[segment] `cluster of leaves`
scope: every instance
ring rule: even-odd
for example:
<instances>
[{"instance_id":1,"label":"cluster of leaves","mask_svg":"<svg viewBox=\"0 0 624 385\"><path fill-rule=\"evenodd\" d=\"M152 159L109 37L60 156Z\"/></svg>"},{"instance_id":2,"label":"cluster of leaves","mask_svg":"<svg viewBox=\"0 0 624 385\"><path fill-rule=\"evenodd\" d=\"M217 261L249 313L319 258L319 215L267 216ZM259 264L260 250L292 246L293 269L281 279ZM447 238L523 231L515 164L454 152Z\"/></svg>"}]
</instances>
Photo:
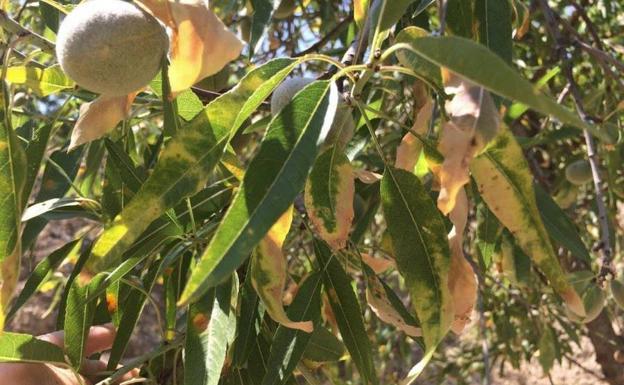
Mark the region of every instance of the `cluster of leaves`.
<instances>
[{"instance_id":1,"label":"cluster of leaves","mask_svg":"<svg viewBox=\"0 0 624 385\"><path fill-rule=\"evenodd\" d=\"M86 333L91 325L112 321L118 331L107 367L112 371L121 362L139 318L157 290L162 287L164 307L156 311L162 339L157 348L113 371L113 380L135 366L156 383L213 384L288 384L299 374L312 384L327 380L337 383L411 383L433 358L439 375L461 378L488 372L491 362L518 364L538 352L545 372L569 353L582 332L576 322L603 308L606 299L587 301L588 286L603 293L595 277L602 266L586 246L599 240L595 185L575 185L565 179L564 166L585 158L582 131L598 140L602 180L609 186L605 202L612 217L622 193L621 156L618 80L585 65L573 66L580 85L596 91L586 99L588 111L604 118L599 126L581 118L556 96L568 83L550 52L559 43L551 41L537 11L516 0L447 0L443 9L430 0L278 1L210 1L211 10L228 26L238 26L248 44L242 56L190 88L172 89L168 70L181 65L175 60L133 100L131 114L104 137L102 130L67 152L81 103L94 103L96 96L76 86L57 66L51 48L62 16L73 4L46 0L34 8L5 2L2 15L4 51L0 143L0 318L10 320L42 286L54 283L58 327L66 330L65 351L25 335L6 332L0 336L0 361L46 362L80 369ZM39 234L51 220L86 218L84 231L41 261L29 275L23 290L14 296L22 256L36 245ZM269 112L269 97L291 74L316 77L278 111ZM489 359L473 338L464 342L458 360L445 359L446 335L479 330L491 346ZM354 133L346 147L330 140L327 131L341 113L354 121ZM60 278L54 272L64 263L72 266L70 277ZM479 329L470 320L479 292ZM616 251L620 249L619 229L609 226ZM611 1L602 9L617 13L623 6ZM565 270L583 270L571 278ZM590 11L589 18L608 18Z\"/></svg>"}]
</instances>

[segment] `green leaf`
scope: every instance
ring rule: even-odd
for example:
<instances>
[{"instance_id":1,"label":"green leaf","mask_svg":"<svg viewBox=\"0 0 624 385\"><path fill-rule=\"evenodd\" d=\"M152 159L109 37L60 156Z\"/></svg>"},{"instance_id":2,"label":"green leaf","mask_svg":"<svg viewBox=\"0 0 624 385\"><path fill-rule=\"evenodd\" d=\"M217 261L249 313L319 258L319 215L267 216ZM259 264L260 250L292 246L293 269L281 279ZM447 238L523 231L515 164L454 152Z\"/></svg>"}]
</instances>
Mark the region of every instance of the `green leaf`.
<instances>
[{"instance_id":1,"label":"green leaf","mask_svg":"<svg viewBox=\"0 0 624 385\"><path fill-rule=\"evenodd\" d=\"M260 48L263 41L264 34L265 34L272 18L275 9L277 9L281 2L281 0L250 0L253 10L250 30L249 53L249 57L252 57L255 51Z\"/></svg>"},{"instance_id":2,"label":"green leaf","mask_svg":"<svg viewBox=\"0 0 624 385\"><path fill-rule=\"evenodd\" d=\"M440 89L442 89L442 80L440 70L436 65L409 50L400 50L395 54L401 64L411 69L418 74L429 80ZM411 44L412 41L424 37L429 36L429 32L424 29L414 26L410 26L400 31L395 38L395 43L398 44L402 43L407 44Z\"/></svg>"},{"instance_id":3,"label":"green leaf","mask_svg":"<svg viewBox=\"0 0 624 385\"><path fill-rule=\"evenodd\" d=\"M62 262L76 246L80 240L78 239L66 244L54 251L40 262L37 265L33 271L29 276L24 286L11 307L11 309L7 316L7 319L12 318L15 314L45 282L47 282L54 272Z\"/></svg>"},{"instance_id":4,"label":"green leaf","mask_svg":"<svg viewBox=\"0 0 624 385\"><path fill-rule=\"evenodd\" d=\"M403 170L387 167L381 185L381 193L384 212L395 255L398 270L404 279L412 300L412 305L420 322L427 351L433 351L449 329L453 317L452 301L447 282L450 265L450 252L443 218L428 193L415 175Z\"/></svg>"},{"instance_id":5,"label":"green leaf","mask_svg":"<svg viewBox=\"0 0 624 385\"><path fill-rule=\"evenodd\" d=\"M6 75L7 81L13 84L17 84L24 85L32 89L38 95L44 97L74 87L75 83L64 74L59 65L55 65L44 69L30 66L24 66L8 67Z\"/></svg>"},{"instance_id":6,"label":"green leaf","mask_svg":"<svg viewBox=\"0 0 624 385\"><path fill-rule=\"evenodd\" d=\"M348 240L354 215L353 203L355 191L353 169L349 160L338 147L334 145L318 156L312 168L306 184L304 197L306 210L320 238L327 242L333 250L339 250L345 247Z\"/></svg>"},{"instance_id":7,"label":"green leaf","mask_svg":"<svg viewBox=\"0 0 624 385\"><path fill-rule=\"evenodd\" d=\"M24 172L26 168L26 156L15 133L7 123L8 117L6 113L5 86L2 81L0 93L0 331L4 330L4 319L11 299L19 277L21 253L21 213L25 203L22 198L25 177Z\"/></svg>"},{"instance_id":8,"label":"green leaf","mask_svg":"<svg viewBox=\"0 0 624 385\"><path fill-rule=\"evenodd\" d=\"M542 334L540 338L538 346L539 350L539 361L544 373L548 373L553 366L556 357L555 344L555 337L553 332L551 328L547 325L543 325L543 329Z\"/></svg>"},{"instance_id":9,"label":"green leaf","mask_svg":"<svg viewBox=\"0 0 624 385\"><path fill-rule=\"evenodd\" d=\"M554 240L569 250L575 257L580 259L589 265L591 264L591 257L574 224L567 215L557 204L547 192L542 189L539 185L535 184L535 189L537 206L547 231Z\"/></svg>"},{"instance_id":10,"label":"green leaf","mask_svg":"<svg viewBox=\"0 0 624 385\"><path fill-rule=\"evenodd\" d=\"M446 20L449 31L455 35L471 39L473 34L473 5L472 1L458 0L447 0L446 9Z\"/></svg>"},{"instance_id":11,"label":"green leaf","mask_svg":"<svg viewBox=\"0 0 624 385\"><path fill-rule=\"evenodd\" d=\"M569 124L581 129L587 129L595 135L606 140L610 140L609 136L595 127L585 123L574 113L550 97L543 94L533 85L522 77L502 59L482 45L460 37L419 37L409 42L414 53L435 64L444 67L489 90L506 98L523 103L537 111L547 115L551 115L563 123Z\"/></svg>"},{"instance_id":12,"label":"green leaf","mask_svg":"<svg viewBox=\"0 0 624 385\"><path fill-rule=\"evenodd\" d=\"M260 331L262 320L264 313L264 309L260 309L261 306L259 298L255 291L251 282L251 275L248 268L245 281L242 287L240 299L240 314L237 320L237 337L235 342L233 360L233 365L241 369L247 360Z\"/></svg>"},{"instance_id":13,"label":"green leaf","mask_svg":"<svg viewBox=\"0 0 624 385\"><path fill-rule=\"evenodd\" d=\"M89 300L92 292L97 289L105 277L105 274L100 274L95 277L86 285L82 287L77 282L73 282L68 294L66 311L64 323L64 343L66 353L70 362L75 369L80 369L85 355L86 339L93 321L97 304L97 300Z\"/></svg>"},{"instance_id":14,"label":"green leaf","mask_svg":"<svg viewBox=\"0 0 624 385\"><path fill-rule=\"evenodd\" d=\"M142 291L132 288L129 292L126 301L122 304L118 301L118 307L120 307L121 317L115 338L112 345L109 359L107 365L107 370L112 370L116 369L125 351L144 307L147 298L143 293L151 293L161 270L162 260L158 263L153 263L148 270L142 280Z\"/></svg>"},{"instance_id":15,"label":"green leaf","mask_svg":"<svg viewBox=\"0 0 624 385\"><path fill-rule=\"evenodd\" d=\"M376 26L372 30L374 33L371 46L373 50L380 48L384 40L388 37L390 30L401 18L409 7L415 0L380 0L373 3L378 5L371 10L372 14L371 16L372 26Z\"/></svg>"},{"instance_id":16,"label":"green leaf","mask_svg":"<svg viewBox=\"0 0 624 385\"><path fill-rule=\"evenodd\" d=\"M266 367L267 371L260 385L280 385L286 383L305 351L312 334L298 330L287 328L280 325L275 333L268 360ZM302 283L296 296L287 312L289 318L294 321L304 321L311 320L317 325L320 318L320 307L321 273L317 272L312 274Z\"/></svg>"},{"instance_id":17,"label":"green leaf","mask_svg":"<svg viewBox=\"0 0 624 385\"><path fill-rule=\"evenodd\" d=\"M318 325L313 332L303 355L303 358L309 360L322 363L325 362L332 362L339 361L345 353L345 345L327 329Z\"/></svg>"},{"instance_id":18,"label":"green leaf","mask_svg":"<svg viewBox=\"0 0 624 385\"><path fill-rule=\"evenodd\" d=\"M501 132L486 151L472 162L471 171L483 200L506 228L513 234L522 250L528 255L548 279L554 290L564 299L571 310L580 315L584 314L583 305L578 295L569 283L553 249L547 232L541 219L534 192L532 176L522 150L507 127L503 126Z\"/></svg>"},{"instance_id":19,"label":"green leaf","mask_svg":"<svg viewBox=\"0 0 624 385\"><path fill-rule=\"evenodd\" d=\"M331 250L321 241L314 240L315 254L323 271L324 286L343 340L365 384L371 383L376 384L378 381L373 360L371 344L368 338L360 305L351 285L351 281L339 262L332 254Z\"/></svg>"},{"instance_id":20,"label":"green leaf","mask_svg":"<svg viewBox=\"0 0 624 385\"><path fill-rule=\"evenodd\" d=\"M0 362L20 362L43 363L49 363L62 366L67 366L63 350L59 347L51 343L40 340L30 335L6 332L0 333Z\"/></svg>"},{"instance_id":21,"label":"green leaf","mask_svg":"<svg viewBox=\"0 0 624 385\"><path fill-rule=\"evenodd\" d=\"M257 154L248 167L238 192L211 241L194 270L180 299L180 304L188 303L219 283L233 271L239 267L270 228L288 208L302 189L317 152L319 142L327 132L333 119L337 103L337 93L333 84L328 81L317 81L307 86L273 119Z\"/></svg>"},{"instance_id":22,"label":"green leaf","mask_svg":"<svg viewBox=\"0 0 624 385\"><path fill-rule=\"evenodd\" d=\"M493 255L495 254L502 228L497 218L487 207L485 203L481 202L477 206L477 235L476 244L478 252L484 267L487 269L491 264Z\"/></svg>"},{"instance_id":23,"label":"green leaf","mask_svg":"<svg viewBox=\"0 0 624 385\"><path fill-rule=\"evenodd\" d=\"M290 72L298 62L292 59L277 59L255 69L242 79L238 86L209 104L202 113L176 133L175 137L170 140L159 156L158 162L152 173L132 200L115 219L112 226L105 231L95 245L93 251L93 268L97 271L102 270L118 261L122 254L152 222L183 199L197 193L205 184L211 172L218 163L231 136L272 91Z\"/></svg>"},{"instance_id":24,"label":"green leaf","mask_svg":"<svg viewBox=\"0 0 624 385\"><path fill-rule=\"evenodd\" d=\"M186 121L190 121L198 115L204 108L204 106L200 98L190 89L186 89L178 94L175 99L175 103L172 104L176 111L178 116ZM162 73L150 82L150 88L158 97L163 98L163 90Z\"/></svg>"},{"instance_id":25,"label":"green leaf","mask_svg":"<svg viewBox=\"0 0 624 385\"><path fill-rule=\"evenodd\" d=\"M512 56L512 25L511 6L510 1L490 0L476 0L475 7L475 14L478 27L478 32L479 42L503 59L506 63L511 64Z\"/></svg>"},{"instance_id":26,"label":"green leaf","mask_svg":"<svg viewBox=\"0 0 624 385\"><path fill-rule=\"evenodd\" d=\"M27 203L37 176L40 170L42 161L53 126L50 124L45 124L37 130L25 149L27 162L27 170L25 179L25 183L22 195L22 202Z\"/></svg>"},{"instance_id":27,"label":"green leaf","mask_svg":"<svg viewBox=\"0 0 624 385\"><path fill-rule=\"evenodd\" d=\"M228 347L233 343L236 326L236 312L238 293L238 276L234 273L229 281L217 287L215 291L210 293L201 300L190 306L188 318L185 352L185 368L184 385L218 385Z\"/></svg>"}]
</instances>

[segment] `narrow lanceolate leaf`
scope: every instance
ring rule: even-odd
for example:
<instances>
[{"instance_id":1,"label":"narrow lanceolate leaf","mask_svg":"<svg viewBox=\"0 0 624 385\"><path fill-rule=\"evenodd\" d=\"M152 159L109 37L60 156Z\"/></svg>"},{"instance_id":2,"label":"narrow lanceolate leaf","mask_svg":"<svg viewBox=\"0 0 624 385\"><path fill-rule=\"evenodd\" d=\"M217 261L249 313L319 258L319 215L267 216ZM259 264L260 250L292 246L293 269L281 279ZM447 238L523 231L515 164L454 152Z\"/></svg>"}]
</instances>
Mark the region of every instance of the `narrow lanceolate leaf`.
<instances>
[{"instance_id":1,"label":"narrow lanceolate leaf","mask_svg":"<svg viewBox=\"0 0 624 385\"><path fill-rule=\"evenodd\" d=\"M57 365L66 366L65 357L62 349L51 343L37 339L32 335L4 332L0 334L0 362L21 362L44 363L48 363Z\"/></svg>"},{"instance_id":2,"label":"narrow lanceolate leaf","mask_svg":"<svg viewBox=\"0 0 624 385\"><path fill-rule=\"evenodd\" d=\"M350 279L337 259L333 257L331 251L323 242L315 240L314 244L315 254L323 271L324 286L343 340L365 384L371 383L376 384L378 380L373 361L371 345L366 330L360 306L357 297L352 288Z\"/></svg>"},{"instance_id":3,"label":"narrow lanceolate leaf","mask_svg":"<svg viewBox=\"0 0 624 385\"><path fill-rule=\"evenodd\" d=\"M477 183L479 191L485 202L503 225L514 235L523 251L529 256L548 279L552 287L564 300L571 310L581 316L584 316L584 307L579 296L569 283L552 247L537 206L533 189L532 176L522 150L508 128L504 128L486 152L474 160L471 167L472 174Z\"/></svg>"},{"instance_id":4,"label":"narrow lanceolate leaf","mask_svg":"<svg viewBox=\"0 0 624 385\"><path fill-rule=\"evenodd\" d=\"M293 210L292 205L278 220L271 228L265 237L261 240L252 257L250 271L253 286L266 307L266 311L273 320L286 327L301 330L310 333L313 329L312 321L301 322L294 322L289 319L284 309L283 298L287 275L287 263L286 258L282 251L283 244L292 224Z\"/></svg>"},{"instance_id":5,"label":"narrow lanceolate leaf","mask_svg":"<svg viewBox=\"0 0 624 385\"><path fill-rule=\"evenodd\" d=\"M6 318L11 318L28 300L52 275L56 269L72 250L74 250L79 241L80 240L75 240L66 244L53 252L40 262L29 276L23 288L12 305L11 309Z\"/></svg>"},{"instance_id":6,"label":"narrow lanceolate leaf","mask_svg":"<svg viewBox=\"0 0 624 385\"><path fill-rule=\"evenodd\" d=\"M537 111L554 117L562 122L582 129L586 129L601 138L609 140L608 135L591 125L586 124L575 113L564 107L553 99L539 92L536 87L522 77L502 59L482 45L460 37L418 37L409 41L412 52L437 65L444 67L489 90L503 97L523 103Z\"/></svg>"},{"instance_id":7,"label":"narrow lanceolate leaf","mask_svg":"<svg viewBox=\"0 0 624 385\"><path fill-rule=\"evenodd\" d=\"M240 299L240 311L237 320L237 333L232 360L235 367L242 368L245 364L256 342L256 338L260 332L262 321L264 314L264 308L261 306L260 301L251 283L251 275L248 269L244 284L242 285Z\"/></svg>"},{"instance_id":8,"label":"narrow lanceolate leaf","mask_svg":"<svg viewBox=\"0 0 624 385\"><path fill-rule=\"evenodd\" d=\"M25 85L31 89L39 96L43 97L74 87L75 83L65 75L58 64L44 69L30 66L24 66L8 67L6 75L7 81L13 84Z\"/></svg>"},{"instance_id":9,"label":"narrow lanceolate leaf","mask_svg":"<svg viewBox=\"0 0 624 385\"><path fill-rule=\"evenodd\" d=\"M335 144L321 154L316 160L308 178L305 188L305 207L318 235L334 250L340 250L346 246L354 215L353 203L355 188L353 169L349 160L346 156Z\"/></svg>"},{"instance_id":10,"label":"narrow lanceolate leaf","mask_svg":"<svg viewBox=\"0 0 624 385\"><path fill-rule=\"evenodd\" d=\"M272 120L258 153L250 163L240 188L224 218L199 262L193 271L179 302L184 303L196 298L209 288L218 284L233 271L238 268L281 215L286 211L303 188L307 174L316 156L319 140L328 132L335 113L338 98L334 85L328 81L318 81L307 86Z\"/></svg>"},{"instance_id":11,"label":"narrow lanceolate leaf","mask_svg":"<svg viewBox=\"0 0 624 385\"><path fill-rule=\"evenodd\" d=\"M216 288L214 292L210 292L204 299L192 305L189 310L185 354L185 368L184 385L218 385L227 350L233 342L236 328L236 311L238 295L238 276L234 273L231 279Z\"/></svg>"},{"instance_id":12,"label":"narrow lanceolate leaf","mask_svg":"<svg viewBox=\"0 0 624 385\"><path fill-rule=\"evenodd\" d=\"M422 337L422 331L415 317L406 309L401 301L392 290L389 286L384 283L371 269L364 268L367 283L366 294L367 301L369 306L379 319L395 327L411 337Z\"/></svg>"},{"instance_id":13,"label":"narrow lanceolate leaf","mask_svg":"<svg viewBox=\"0 0 624 385\"><path fill-rule=\"evenodd\" d=\"M26 159L25 154L14 131L7 123L8 119L5 108L4 87L2 82L0 93L0 331L4 330L4 319L8 309L7 307L12 297L18 280L21 254L21 214L24 204L22 198L25 175L23 175L26 165Z\"/></svg>"},{"instance_id":14,"label":"narrow lanceolate leaf","mask_svg":"<svg viewBox=\"0 0 624 385\"><path fill-rule=\"evenodd\" d=\"M566 248L576 257L584 261L589 265L591 264L591 257L576 227L565 212L562 210L549 194L536 184L535 189L537 205L546 229L551 237L558 243Z\"/></svg>"},{"instance_id":15,"label":"narrow lanceolate leaf","mask_svg":"<svg viewBox=\"0 0 624 385\"><path fill-rule=\"evenodd\" d=\"M251 58L258 47L263 43L266 32L272 18L274 11L279 5L281 1L279 0L250 0L253 10L250 29L249 50L249 55Z\"/></svg>"},{"instance_id":16,"label":"narrow lanceolate leaf","mask_svg":"<svg viewBox=\"0 0 624 385\"><path fill-rule=\"evenodd\" d=\"M316 362L332 362L339 361L345 353L345 347L343 343L327 329L323 327L316 327L312 335L302 358Z\"/></svg>"},{"instance_id":17,"label":"narrow lanceolate leaf","mask_svg":"<svg viewBox=\"0 0 624 385\"><path fill-rule=\"evenodd\" d=\"M287 382L304 353L311 337L310 333L279 326L275 333L271 347L270 354L266 366L266 373L260 385L281 385ZM320 318L320 308L321 273L315 273L311 275L302 283L296 296L288 310L288 317L296 321L311 320L316 324Z\"/></svg>"},{"instance_id":18,"label":"narrow lanceolate leaf","mask_svg":"<svg viewBox=\"0 0 624 385\"><path fill-rule=\"evenodd\" d=\"M511 1L485 0L476 0L475 5L475 14L478 27L478 38L479 42L487 47L499 56L506 62L510 64L512 59L512 26Z\"/></svg>"},{"instance_id":19,"label":"narrow lanceolate leaf","mask_svg":"<svg viewBox=\"0 0 624 385\"><path fill-rule=\"evenodd\" d=\"M428 193L414 174L387 166L381 185L381 193L384 212L399 272L404 279L412 300L412 306L420 322L426 351L423 359L411 369L403 383L408 384L418 377L433 355L435 349L449 329L452 319L452 300L448 287L448 275L450 267L450 253L446 236L446 232L442 217Z\"/></svg>"},{"instance_id":20,"label":"narrow lanceolate leaf","mask_svg":"<svg viewBox=\"0 0 624 385\"><path fill-rule=\"evenodd\" d=\"M100 274L93 278L86 286L81 286L78 282L74 281L70 287L65 310L64 329L64 341L66 353L70 362L74 368L79 369L85 356L86 339L94 317L97 303L97 299L89 300L93 292L98 289L100 284L106 276L105 274Z\"/></svg>"},{"instance_id":21,"label":"narrow lanceolate leaf","mask_svg":"<svg viewBox=\"0 0 624 385\"><path fill-rule=\"evenodd\" d=\"M372 14L371 17L372 23L371 28L371 32L374 32L372 40L372 48L376 49L380 48L384 40L388 37L390 30L394 24L398 22L409 6L409 5L416 0L383 0L372 2L376 6L371 9Z\"/></svg>"},{"instance_id":22,"label":"narrow lanceolate leaf","mask_svg":"<svg viewBox=\"0 0 624 385\"><path fill-rule=\"evenodd\" d=\"M103 233L93 248L94 268L101 270L115 263L146 228L151 223L183 199L192 195L201 190L223 153L230 136L288 74L297 62L291 59L277 59L255 69L242 79L238 86L209 104L204 111L178 132L162 151L155 169L137 194L115 219L113 225Z\"/></svg>"}]
</instances>

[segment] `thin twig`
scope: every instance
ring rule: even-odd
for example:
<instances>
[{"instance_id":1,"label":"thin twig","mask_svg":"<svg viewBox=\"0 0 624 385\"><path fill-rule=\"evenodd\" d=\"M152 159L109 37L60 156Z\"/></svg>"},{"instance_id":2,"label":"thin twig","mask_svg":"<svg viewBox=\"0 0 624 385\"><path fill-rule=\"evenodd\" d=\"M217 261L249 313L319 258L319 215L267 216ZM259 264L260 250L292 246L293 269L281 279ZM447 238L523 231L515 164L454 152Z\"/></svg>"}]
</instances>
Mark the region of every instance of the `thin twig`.
<instances>
[{"instance_id":1,"label":"thin twig","mask_svg":"<svg viewBox=\"0 0 624 385\"><path fill-rule=\"evenodd\" d=\"M27 40L29 40L35 45L43 50L47 52L54 53L55 49L55 44L49 40L42 36L34 32L33 32L22 26L10 17L4 10L0 9L0 27L18 37L23 37Z\"/></svg>"},{"instance_id":2,"label":"thin twig","mask_svg":"<svg viewBox=\"0 0 624 385\"><path fill-rule=\"evenodd\" d=\"M320 39L315 43L306 49L300 52L293 55L295 57L303 56L307 54L316 52L324 46L337 35L353 20L353 16L349 14L349 16L340 21L336 26Z\"/></svg>"},{"instance_id":3,"label":"thin twig","mask_svg":"<svg viewBox=\"0 0 624 385\"><path fill-rule=\"evenodd\" d=\"M596 144L592 135L586 130L583 131L586 144L589 161L591 167L596 196L596 201L598 212L598 218L600 230L600 242L597 248L601 255L601 264L598 280L600 283L608 276L613 276L611 264L612 260L612 249L607 212L602 186L603 184L599 168L599 162L596 148ZM583 99L579 87L574 78L572 68L570 55L567 51L556 19L552 10L548 4L547 0L538 0L544 14L546 22L545 26L554 40L556 53L561 63L562 71L568 82L571 95L580 118L586 123L593 124L596 120L588 115L583 105Z\"/></svg>"}]
</instances>

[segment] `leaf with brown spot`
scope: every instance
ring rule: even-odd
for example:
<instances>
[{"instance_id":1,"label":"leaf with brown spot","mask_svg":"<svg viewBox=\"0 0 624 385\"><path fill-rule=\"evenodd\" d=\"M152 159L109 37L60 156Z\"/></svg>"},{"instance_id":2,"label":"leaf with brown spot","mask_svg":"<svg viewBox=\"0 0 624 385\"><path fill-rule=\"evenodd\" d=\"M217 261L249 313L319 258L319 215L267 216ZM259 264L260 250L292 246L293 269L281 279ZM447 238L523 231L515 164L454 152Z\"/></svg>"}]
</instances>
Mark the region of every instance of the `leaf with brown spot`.
<instances>
[{"instance_id":1,"label":"leaf with brown spot","mask_svg":"<svg viewBox=\"0 0 624 385\"><path fill-rule=\"evenodd\" d=\"M287 269L286 258L283 254L282 247L292 223L293 213L293 206L291 206L278 220L259 244L251 259L251 276L253 286L265 305L266 310L273 320L286 327L300 330L310 333L313 329L312 321L292 322L285 312L283 303L284 291L287 275Z\"/></svg>"},{"instance_id":2,"label":"leaf with brown spot","mask_svg":"<svg viewBox=\"0 0 624 385\"><path fill-rule=\"evenodd\" d=\"M118 97L113 97L101 96L91 102L81 105L79 117L72 132L71 140L68 151L84 144L100 138L116 127L119 122L128 117L132 103L138 93L133 93L126 96Z\"/></svg>"},{"instance_id":3,"label":"leaf with brown spot","mask_svg":"<svg viewBox=\"0 0 624 385\"><path fill-rule=\"evenodd\" d=\"M368 305L380 320L393 326L402 331L406 334L413 337L422 337L422 329L419 327L418 322L403 305L390 288L386 286L380 278L369 269L364 268L367 281L366 296Z\"/></svg>"},{"instance_id":4,"label":"leaf with brown spot","mask_svg":"<svg viewBox=\"0 0 624 385\"><path fill-rule=\"evenodd\" d=\"M174 95L190 87L197 82L220 71L227 64L239 56L244 44L208 7L206 3L198 0L188 1L183 3L171 1L166 2L155 0L141 0L139 1L172 30L171 46L171 63L169 69L169 78L171 86L171 91Z\"/></svg>"},{"instance_id":5,"label":"leaf with brown spot","mask_svg":"<svg viewBox=\"0 0 624 385\"><path fill-rule=\"evenodd\" d=\"M304 197L306 210L320 238L327 242L334 251L343 249L346 245L354 216L353 204L355 191L355 187L352 167L349 160L336 144L328 149L317 158L311 171L306 184Z\"/></svg>"},{"instance_id":6,"label":"leaf with brown spot","mask_svg":"<svg viewBox=\"0 0 624 385\"><path fill-rule=\"evenodd\" d=\"M443 77L445 81L445 92L455 95L446 105L446 109L450 117L450 121L444 123L438 150L444 157L444 161L437 174L440 184L440 194L438 200L438 207L444 214L448 214L454 208L458 192L469 180L469 168L471 160L482 151L487 143L496 136L500 125L500 117L492 98L488 91L448 71L443 71Z\"/></svg>"}]
</instances>

